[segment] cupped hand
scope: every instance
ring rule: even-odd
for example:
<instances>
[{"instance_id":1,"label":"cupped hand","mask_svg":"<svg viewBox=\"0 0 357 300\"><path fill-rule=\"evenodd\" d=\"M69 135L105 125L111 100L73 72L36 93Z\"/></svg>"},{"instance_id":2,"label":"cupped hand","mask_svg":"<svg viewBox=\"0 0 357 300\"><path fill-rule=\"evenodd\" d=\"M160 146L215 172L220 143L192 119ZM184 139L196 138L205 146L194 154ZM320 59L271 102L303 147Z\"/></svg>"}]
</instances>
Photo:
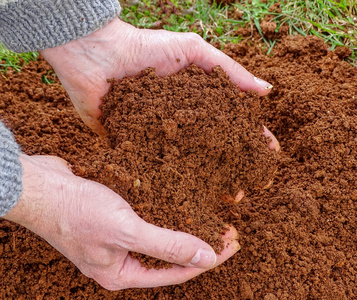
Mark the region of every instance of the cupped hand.
<instances>
[{"instance_id":1,"label":"cupped hand","mask_svg":"<svg viewBox=\"0 0 357 300\"><path fill-rule=\"evenodd\" d=\"M176 284L184 282L222 263L239 250L240 246L236 240L238 234L232 227L223 237L226 246L220 255L216 255L212 248L205 242L189 234L160 228L144 221L133 211L125 200L108 188L98 183L75 176L68 168L66 162L61 159L50 156L29 156L22 154L20 158L23 166L23 192L17 205L4 217L24 226L42 237L69 259L87 276L95 280L106 289L113 290L138 287L152 287ZM152 269L148 270L140 265L139 261L129 256L129 251L138 252L170 262L174 264L171 269Z\"/></svg>"},{"instance_id":2,"label":"cupped hand","mask_svg":"<svg viewBox=\"0 0 357 300\"><path fill-rule=\"evenodd\" d=\"M148 67L155 67L158 75L163 76L171 73L175 73L193 63L197 65L209 73L214 65L220 65L226 72L232 81L243 90L256 90L261 96L269 93L272 87L269 83L255 77L235 61L205 41L195 33L179 33L161 30L138 29L116 18L99 30L85 37L54 48L44 50L40 52L52 66L69 95L76 109L85 123L99 134L104 135L105 131L98 119L101 113L99 107L101 103L100 98L108 91L109 85L106 80L112 78L120 79L126 76L132 76Z\"/></svg>"}]
</instances>

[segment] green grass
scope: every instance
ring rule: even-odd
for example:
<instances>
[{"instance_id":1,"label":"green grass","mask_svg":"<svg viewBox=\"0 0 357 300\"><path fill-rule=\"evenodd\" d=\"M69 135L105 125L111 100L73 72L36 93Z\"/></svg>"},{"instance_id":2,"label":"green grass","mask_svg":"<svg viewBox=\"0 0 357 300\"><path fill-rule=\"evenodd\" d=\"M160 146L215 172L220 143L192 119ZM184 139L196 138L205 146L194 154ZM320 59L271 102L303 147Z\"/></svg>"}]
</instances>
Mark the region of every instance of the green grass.
<instances>
[{"instance_id":1,"label":"green grass","mask_svg":"<svg viewBox=\"0 0 357 300\"><path fill-rule=\"evenodd\" d=\"M278 0L267 0L235 1L239 3L228 6L219 5L214 2L210 4L207 0L185 1L176 0L168 1L147 1L128 0L119 2L122 4L122 16L123 20L142 28L162 28L168 30L182 32L195 32L201 35L206 41L223 43L232 42L237 43L242 39L236 32L241 27L256 28L260 35L267 54L272 52L277 41L266 38L260 26L262 19L269 17L275 24L277 33L282 26L288 26L289 35L298 34L306 35L312 34L322 38L329 44L332 50L337 46L344 45L351 48L353 54L347 60L357 67L357 0L331 0L281 1L280 10L268 10ZM5 71L9 68L19 71L24 63L37 59L38 53L34 52L19 54L13 53L0 45L0 70Z\"/></svg>"},{"instance_id":2,"label":"green grass","mask_svg":"<svg viewBox=\"0 0 357 300\"><path fill-rule=\"evenodd\" d=\"M33 60L37 60L38 54L38 52L32 52L22 53L20 54L12 52L6 48L0 43L0 70L4 73L10 68L16 71L20 71L21 68L23 64L27 64L29 61Z\"/></svg>"},{"instance_id":3,"label":"green grass","mask_svg":"<svg viewBox=\"0 0 357 300\"><path fill-rule=\"evenodd\" d=\"M154 28L161 27L166 30L180 32L194 32L200 34L206 40L213 42L219 41L222 42L237 42L242 39L234 35L235 26L227 21L229 8L225 6L220 6L215 3L209 4L206 0L188 1L173 1L169 4L159 6L161 1L142 1L134 2L136 5L131 5L129 0L126 6L124 2L123 6L122 17L124 21L128 22L136 26L144 28Z\"/></svg>"},{"instance_id":4,"label":"green grass","mask_svg":"<svg viewBox=\"0 0 357 300\"><path fill-rule=\"evenodd\" d=\"M356 66L357 58L357 1L349 0L343 0L337 1L325 0L289 1L281 2L280 10L269 12L269 7L278 1L274 0L269 0L264 3L256 0L252 0L251 5L247 2L243 4L234 4L235 8L244 12L241 20L228 20L228 22L232 22L241 26L245 26L248 24L254 24L261 35L264 42L271 50L274 42L265 38L260 27L260 22L268 15L273 16L272 21L277 24L276 32L284 24L288 25L290 35L298 33L304 35L312 34L324 39L330 46L333 51L337 46L346 46L351 48L352 52L352 56L348 59Z\"/></svg>"},{"instance_id":5,"label":"green grass","mask_svg":"<svg viewBox=\"0 0 357 300\"><path fill-rule=\"evenodd\" d=\"M57 76L56 75L54 72L55 71L49 70L51 71L47 71L45 76L44 74L42 77L42 83L49 85L49 84L54 83Z\"/></svg>"},{"instance_id":6,"label":"green grass","mask_svg":"<svg viewBox=\"0 0 357 300\"><path fill-rule=\"evenodd\" d=\"M228 6L222 6L215 3L209 4L207 0L199 0L195 1L171 1L179 13L168 16L164 13L165 7L158 7L159 1L137 1L134 5L124 6L123 13L123 19L137 26L148 28L154 27L159 22L166 19L163 29L175 31L194 31L210 42L238 42L241 38L236 35L236 30L240 27L256 28L267 48L267 55L271 52L277 40L270 40L265 37L260 26L261 21L269 15L273 22L277 24L276 31L278 32L281 26L287 25L289 34L300 34L305 35L312 34L322 38L329 44L332 50L337 46L346 46L351 48L352 54L348 61L357 66L357 0L330 0L284 1L270 0L262 1L258 0L244 1ZM280 3L280 10L269 10L276 2ZM238 19L232 16L239 15Z\"/></svg>"}]
</instances>

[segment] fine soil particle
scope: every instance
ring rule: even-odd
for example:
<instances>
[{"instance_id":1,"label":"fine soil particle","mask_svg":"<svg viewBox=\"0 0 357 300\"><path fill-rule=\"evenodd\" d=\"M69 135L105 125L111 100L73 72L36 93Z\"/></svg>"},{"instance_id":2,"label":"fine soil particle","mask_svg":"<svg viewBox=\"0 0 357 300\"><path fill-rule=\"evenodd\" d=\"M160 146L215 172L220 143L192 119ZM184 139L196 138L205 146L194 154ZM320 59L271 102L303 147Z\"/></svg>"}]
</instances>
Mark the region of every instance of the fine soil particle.
<instances>
[{"instance_id":1,"label":"fine soil particle","mask_svg":"<svg viewBox=\"0 0 357 300\"><path fill-rule=\"evenodd\" d=\"M126 79L126 94L119 97L121 82L113 82L113 94L128 111L116 109L109 113L110 98L103 108L105 112L105 123L111 138L111 145L92 134L79 119L60 83L45 85L40 80L51 69L43 60L25 66L22 73L8 72L0 78L0 116L13 131L24 152L31 154L48 154L60 156L69 162L77 175L96 180L123 194L140 216L153 223L167 222L165 226L193 233L205 228L210 234L200 236L219 249L219 231L226 222L238 229L242 250L224 264L181 285L149 289L132 289L116 292L109 292L81 274L70 262L45 242L24 228L6 221L0 221L0 299L274 299L355 299L357 292L357 235L356 231L357 189L356 175L357 161L357 69L340 59L345 56L343 48L336 53L328 51L325 44L315 37L285 37L269 58L259 49L247 44L230 44L223 50L257 76L274 84L273 92L260 99L251 93L242 93L230 84L222 71L217 68L208 76L195 67L166 78L157 78L153 70L146 70L136 79ZM254 140L256 155L271 158L278 168L266 168L275 172L273 185L268 189L259 188L262 177L237 176L234 180L227 180L230 171L237 175L234 163L238 157L235 146L219 139L229 138L239 143L246 132L254 133L254 139L247 139L248 144ZM180 80L192 87L199 85L201 80L207 84L207 95L223 92L225 97L218 97L211 103L200 103L200 96L178 97L171 94ZM260 134L262 124L266 125L278 138L282 148L278 161L272 151L264 153L266 141ZM209 125L215 132L210 138L211 143L222 143L211 153L211 145L202 139L190 144L190 138L205 137L207 133L194 134L194 124ZM246 196L238 205L221 201L219 196L224 189L232 195L242 186L249 191ZM205 159L213 159L224 150L226 160L220 161L223 169L212 169ZM172 187L173 182L191 194L193 187L203 198L189 197L189 201ZM190 164L200 163L208 170L204 178L190 171ZM137 255L148 266L161 267L165 265ZM140 201L140 195L161 195L152 201ZM155 178L144 168L148 163L159 176ZM204 155L199 157L195 143L201 143ZM184 153L197 156L178 163L179 158L185 158ZM153 99L161 94L167 100L156 103ZM206 183L215 179L215 187L208 189ZM248 158L248 167L254 170L257 166ZM239 133L240 119L246 127ZM166 196L174 199L172 203L165 203ZM233 119L238 127L227 126ZM155 184L160 181L162 185L159 191ZM115 186L116 179L123 184L119 187ZM198 79L188 83L187 77ZM145 97L153 98L145 104ZM166 91L165 86L171 86L171 91ZM204 109L208 117L202 118ZM146 156L143 151L151 150Z\"/></svg>"},{"instance_id":2,"label":"fine soil particle","mask_svg":"<svg viewBox=\"0 0 357 300\"><path fill-rule=\"evenodd\" d=\"M261 110L259 97L253 93L244 93L236 87L218 66L209 75L194 65L187 69L166 77L158 77L153 69L144 70L137 77L124 79L119 82L112 80L109 92L102 100L103 122L113 149L107 151L105 162L113 166L112 176L95 168L90 178L102 182L124 197L144 220L159 226L191 233L206 241L219 253L222 249L221 233L224 233L224 220L217 217L235 204L235 197L241 188L247 193L265 187L272 178L277 168L277 154L269 149L267 138L263 136L263 126L259 116ZM117 165L126 172L117 172L118 176L113 175ZM145 260L147 268L152 265Z\"/></svg>"}]
</instances>

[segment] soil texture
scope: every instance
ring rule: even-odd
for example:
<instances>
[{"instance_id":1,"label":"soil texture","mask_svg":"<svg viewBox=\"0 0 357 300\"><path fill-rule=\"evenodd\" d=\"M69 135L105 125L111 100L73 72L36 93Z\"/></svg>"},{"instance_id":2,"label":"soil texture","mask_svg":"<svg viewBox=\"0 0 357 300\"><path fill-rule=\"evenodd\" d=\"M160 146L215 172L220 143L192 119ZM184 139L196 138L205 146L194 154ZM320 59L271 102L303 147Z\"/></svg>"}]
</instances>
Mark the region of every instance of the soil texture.
<instances>
[{"instance_id":1,"label":"soil texture","mask_svg":"<svg viewBox=\"0 0 357 300\"><path fill-rule=\"evenodd\" d=\"M116 292L107 291L83 275L65 258L40 238L23 228L4 220L0 221L0 299L287 299L357 299L357 237L356 232L357 178L357 70L342 60L348 54L341 48L335 53L328 50L325 44L316 37L284 37L271 56L266 56L260 49L247 43L226 45L224 51L257 76L273 84L274 88L268 96L259 98L252 92L244 93L231 84L220 67L207 75L195 66L164 78L157 77L153 69L147 69L139 76L112 83L110 93L103 101L104 123L109 133L110 145L90 132L78 117L63 88L58 82L48 85L41 82L51 68L41 59L24 67L21 73L8 72L0 78L0 116L14 133L26 154L47 154L59 156L68 161L77 175L101 182L122 195L142 218L157 225L192 233L212 244L219 253L220 237L226 223L232 224L238 231L241 250L224 264L181 285L150 289L132 289ZM266 140L261 133L264 123L279 139L282 150L279 156L268 150ZM148 267L163 267L168 265L133 253ZM241 203L234 203L234 196L241 187L247 192ZM265 186L271 177L274 184Z\"/></svg>"},{"instance_id":2,"label":"soil texture","mask_svg":"<svg viewBox=\"0 0 357 300\"><path fill-rule=\"evenodd\" d=\"M102 121L107 131L112 148L105 153L106 160L103 171L95 167L90 177L105 184L124 197L144 220L159 226L184 231L195 235L211 244L218 253L222 246L221 234L225 231L224 220L217 216L236 203L235 196L243 189L246 194L269 184L277 167L276 153L268 148L267 138L262 135L263 126L258 114L261 110L259 97L253 93L244 93L231 83L221 68L217 67L209 75L194 65L181 72L161 78L156 75L154 70L149 68L134 78L125 78L119 82L113 80L109 92L103 99L102 109L103 113ZM110 164L110 172L105 172Z\"/></svg>"}]
</instances>

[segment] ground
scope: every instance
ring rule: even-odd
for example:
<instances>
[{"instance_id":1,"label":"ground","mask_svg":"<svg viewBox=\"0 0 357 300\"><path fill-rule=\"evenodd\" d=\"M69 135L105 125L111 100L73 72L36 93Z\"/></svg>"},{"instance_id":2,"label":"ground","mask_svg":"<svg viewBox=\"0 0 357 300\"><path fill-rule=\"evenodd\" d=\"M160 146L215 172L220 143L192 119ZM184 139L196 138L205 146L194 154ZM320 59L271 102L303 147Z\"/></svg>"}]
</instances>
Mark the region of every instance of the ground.
<instances>
[{"instance_id":1,"label":"ground","mask_svg":"<svg viewBox=\"0 0 357 300\"><path fill-rule=\"evenodd\" d=\"M65 258L40 238L23 228L6 221L0 221L0 275L0 298L5 299L266 299L355 299L357 291L357 239L356 228L357 184L355 176L357 165L357 69L343 60L343 49L332 53L318 37L284 37L270 56L266 56L259 47L247 43L226 45L223 51L232 57L257 76L273 84L274 88L268 96L259 99L259 120L273 132L281 143L281 152L277 161L273 183L269 188L252 190L239 204L222 202L214 206L207 206L206 219L232 224L238 231L241 249L235 256L219 267L181 285L150 289L132 289L116 292L108 292L83 275ZM105 176L98 176L87 168L88 164L103 168L109 163L102 154L104 143L85 127L75 112L63 88L59 83L45 84L42 80L51 68L41 59L23 68L21 74L10 71L0 78L0 114L14 133L24 152L31 154L48 154L60 156L69 162L77 175L105 182ZM161 211L154 203L150 209L141 208L141 216L149 219L155 217L160 219ZM189 220L186 215L180 230L196 226L197 218L194 214ZM198 204L193 201L185 202L186 210ZM171 210L178 219L179 206ZM166 128L163 132L172 137L172 132ZM139 211L140 206L133 203L134 208ZM173 221L170 226L179 226ZM123 149L130 149L126 143ZM108 173L112 168L106 167Z\"/></svg>"}]
</instances>

